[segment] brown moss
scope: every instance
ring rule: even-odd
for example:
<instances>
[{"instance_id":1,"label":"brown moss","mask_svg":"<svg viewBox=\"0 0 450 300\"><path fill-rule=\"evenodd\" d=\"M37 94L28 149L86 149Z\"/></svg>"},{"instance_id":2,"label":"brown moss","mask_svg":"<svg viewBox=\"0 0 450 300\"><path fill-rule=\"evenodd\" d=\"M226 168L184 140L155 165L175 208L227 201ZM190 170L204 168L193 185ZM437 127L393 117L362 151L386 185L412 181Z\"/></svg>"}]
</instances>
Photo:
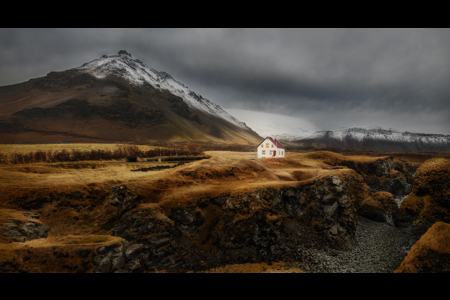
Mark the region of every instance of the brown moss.
<instances>
[{"instance_id":1,"label":"brown moss","mask_svg":"<svg viewBox=\"0 0 450 300\"><path fill-rule=\"evenodd\" d=\"M450 224L442 222L436 222L413 246L410 250L407 256L396 271L393 273L438 273L443 272L447 273L450 272Z\"/></svg>"},{"instance_id":2,"label":"brown moss","mask_svg":"<svg viewBox=\"0 0 450 300\"><path fill-rule=\"evenodd\" d=\"M414 216L424 223L432 224L437 221L450 222L450 159L435 158L427 161L419 167L414 177L414 183L412 191L402 203L400 207L402 214Z\"/></svg>"},{"instance_id":3,"label":"brown moss","mask_svg":"<svg viewBox=\"0 0 450 300\"><path fill-rule=\"evenodd\" d=\"M398 206L393 197L391 193L385 192L377 192L370 197L366 199L362 202L358 212L360 215L376 221L387 222L392 225L396 224L399 214L399 210Z\"/></svg>"},{"instance_id":4,"label":"brown moss","mask_svg":"<svg viewBox=\"0 0 450 300\"><path fill-rule=\"evenodd\" d=\"M367 206L375 207L376 208L383 209L383 208L382 204L378 201L370 197L369 197L361 203L361 205L362 207Z\"/></svg>"}]
</instances>

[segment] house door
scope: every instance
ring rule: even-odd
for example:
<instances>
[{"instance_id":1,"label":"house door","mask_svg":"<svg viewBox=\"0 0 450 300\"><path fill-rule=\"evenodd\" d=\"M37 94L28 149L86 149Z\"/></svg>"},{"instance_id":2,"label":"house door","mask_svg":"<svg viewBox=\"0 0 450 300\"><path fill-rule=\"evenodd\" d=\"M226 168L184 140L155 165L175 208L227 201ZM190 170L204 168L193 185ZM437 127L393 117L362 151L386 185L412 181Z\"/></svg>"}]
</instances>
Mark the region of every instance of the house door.
<instances>
[{"instance_id":1,"label":"house door","mask_svg":"<svg viewBox=\"0 0 450 300\"><path fill-rule=\"evenodd\" d=\"M273 153L273 157L277 156L276 155L276 150L274 150Z\"/></svg>"}]
</instances>

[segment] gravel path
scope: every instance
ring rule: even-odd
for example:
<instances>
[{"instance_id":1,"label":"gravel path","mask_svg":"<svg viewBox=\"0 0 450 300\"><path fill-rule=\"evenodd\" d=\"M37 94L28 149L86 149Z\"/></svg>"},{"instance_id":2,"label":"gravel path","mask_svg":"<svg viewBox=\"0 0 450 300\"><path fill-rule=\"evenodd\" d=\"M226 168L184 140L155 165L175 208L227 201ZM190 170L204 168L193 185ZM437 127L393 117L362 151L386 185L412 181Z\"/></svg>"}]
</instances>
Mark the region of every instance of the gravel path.
<instances>
[{"instance_id":1,"label":"gravel path","mask_svg":"<svg viewBox=\"0 0 450 300\"><path fill-rule=\"evenodd\" d=\"M325 251L310 249L299 249L302 253L304 257L304 264L300 267L307 272L316 273L392 273L398 268L410 249L426 230L424 226L414 225L395 227L391 226L386 223L372 221L363 217L359 217L359 224L356 231L355 246L352 250L346 251Z\"/></svg>"}]
</instances>

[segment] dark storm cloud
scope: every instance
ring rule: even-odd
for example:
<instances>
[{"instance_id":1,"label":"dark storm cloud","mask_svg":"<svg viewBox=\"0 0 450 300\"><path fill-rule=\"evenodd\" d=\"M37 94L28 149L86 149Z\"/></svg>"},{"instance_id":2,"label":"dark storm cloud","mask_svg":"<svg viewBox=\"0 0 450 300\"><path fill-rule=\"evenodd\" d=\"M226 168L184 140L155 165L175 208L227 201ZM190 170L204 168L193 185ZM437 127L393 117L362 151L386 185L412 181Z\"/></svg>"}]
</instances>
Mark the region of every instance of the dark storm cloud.
<instances>
[{"instance_id":1,"label":"dark storm cloud","mask_svg":"<svg viewBox=\"0 0 450 300\"><path fill-rule=\"evenodd\" d=\"M167 72L196 92L225 108L244 108L263 111L270 111L308 119L322 129L333 129L338 126L375 125L420 131L450 134L450 86L450 31L445 29L216 29L52 29L0 29L0 86L25 81L34 77L43 76L51 71L63 70L79 66L104 54L111 55L123 49L156 70Z\"/></svg>"}]
</instances>

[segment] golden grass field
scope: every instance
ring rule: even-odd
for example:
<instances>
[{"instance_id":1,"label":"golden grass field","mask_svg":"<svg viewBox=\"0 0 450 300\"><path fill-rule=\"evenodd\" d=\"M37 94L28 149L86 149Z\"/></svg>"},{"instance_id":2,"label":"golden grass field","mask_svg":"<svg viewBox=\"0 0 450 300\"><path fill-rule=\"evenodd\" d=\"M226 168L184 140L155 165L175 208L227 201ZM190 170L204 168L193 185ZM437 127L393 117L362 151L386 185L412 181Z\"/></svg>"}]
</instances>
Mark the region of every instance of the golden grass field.
<instances>
[{"instance_id":1,"label":"golden grass field","mask_svg":"<svg viewBox=\"0 0 450 300\"><path fill-rule=\"evenodd\" d=\"M88 143L73 143L71 144L0 144L0 153L14 153L12 152L23 153L34 152L38 150L46 151L51 150L56 151L60 151L64 149L70 151L73 149L81 151L102 150L113 150L118 145L116 144ZM149 150L154 149L159 147L152 146L146 145L139 145L139 148L143 150Z\"/></svg>"},{"instance_id":2,"label":"golden grass field","mask_svg":"<svg viewBox=\"0 0 450 300\"><path fill-rule=\"evenodd\" d=\"M256 159L256 152L204 151L211 158L190 162L174 168L144 172L132 170L160 165L174 166L177 162L149 162L141 160L131 163L121 160L16 164L0 164L0 224L12 217L24 220L22 205L40 197L52 199L34 212L41 213L40 221L51 228L48 238L35 240L24 243L9 243L7 238L0 235L0 262L4 259L16 259L19 263L26 248L42 253L42 261L48 256L45 249L57 247L69 252L71 248L83 246L98 247L110 243L117 243L121 240L111 236L109 231L116 209L108 203L112 186L123 184L129 188L134 188L146 201L140 204L142 208L147 206L172 207L181 202L228 193L244 192L257 187L287 185L291 185L301 180L312 180L326 174L344 175L353 171L347 168L334 169L325 162L343 159L365 162L376 160L380 157L358 156L348 156L326 151L298 153L287 152L285 158L267 159ZM0 153L17 152L29 152L39 150L49 150L76 149L82 151L107 150L117 146L113 144L56 144L22 145L0 145ZM254 264L228 266L210 271L235 273L244 272L302 272L297 268L286 268L279 264L268 265ZM78 210L68 207L57 209L51 204L56 201L67 201L72 204L84 204ZM66 200L64 195L79 191L85 199L91 197L87 206L84 200ZM41 268L37 266L30 267L30 272L67 272L59 267L55 269ZM151 146L138 145L140 149L145 150L155 148ZM230 170L234 171L234 176L226 176ZM77 266L74 262L73 269Z\"/></svg>"}]
</instances>

